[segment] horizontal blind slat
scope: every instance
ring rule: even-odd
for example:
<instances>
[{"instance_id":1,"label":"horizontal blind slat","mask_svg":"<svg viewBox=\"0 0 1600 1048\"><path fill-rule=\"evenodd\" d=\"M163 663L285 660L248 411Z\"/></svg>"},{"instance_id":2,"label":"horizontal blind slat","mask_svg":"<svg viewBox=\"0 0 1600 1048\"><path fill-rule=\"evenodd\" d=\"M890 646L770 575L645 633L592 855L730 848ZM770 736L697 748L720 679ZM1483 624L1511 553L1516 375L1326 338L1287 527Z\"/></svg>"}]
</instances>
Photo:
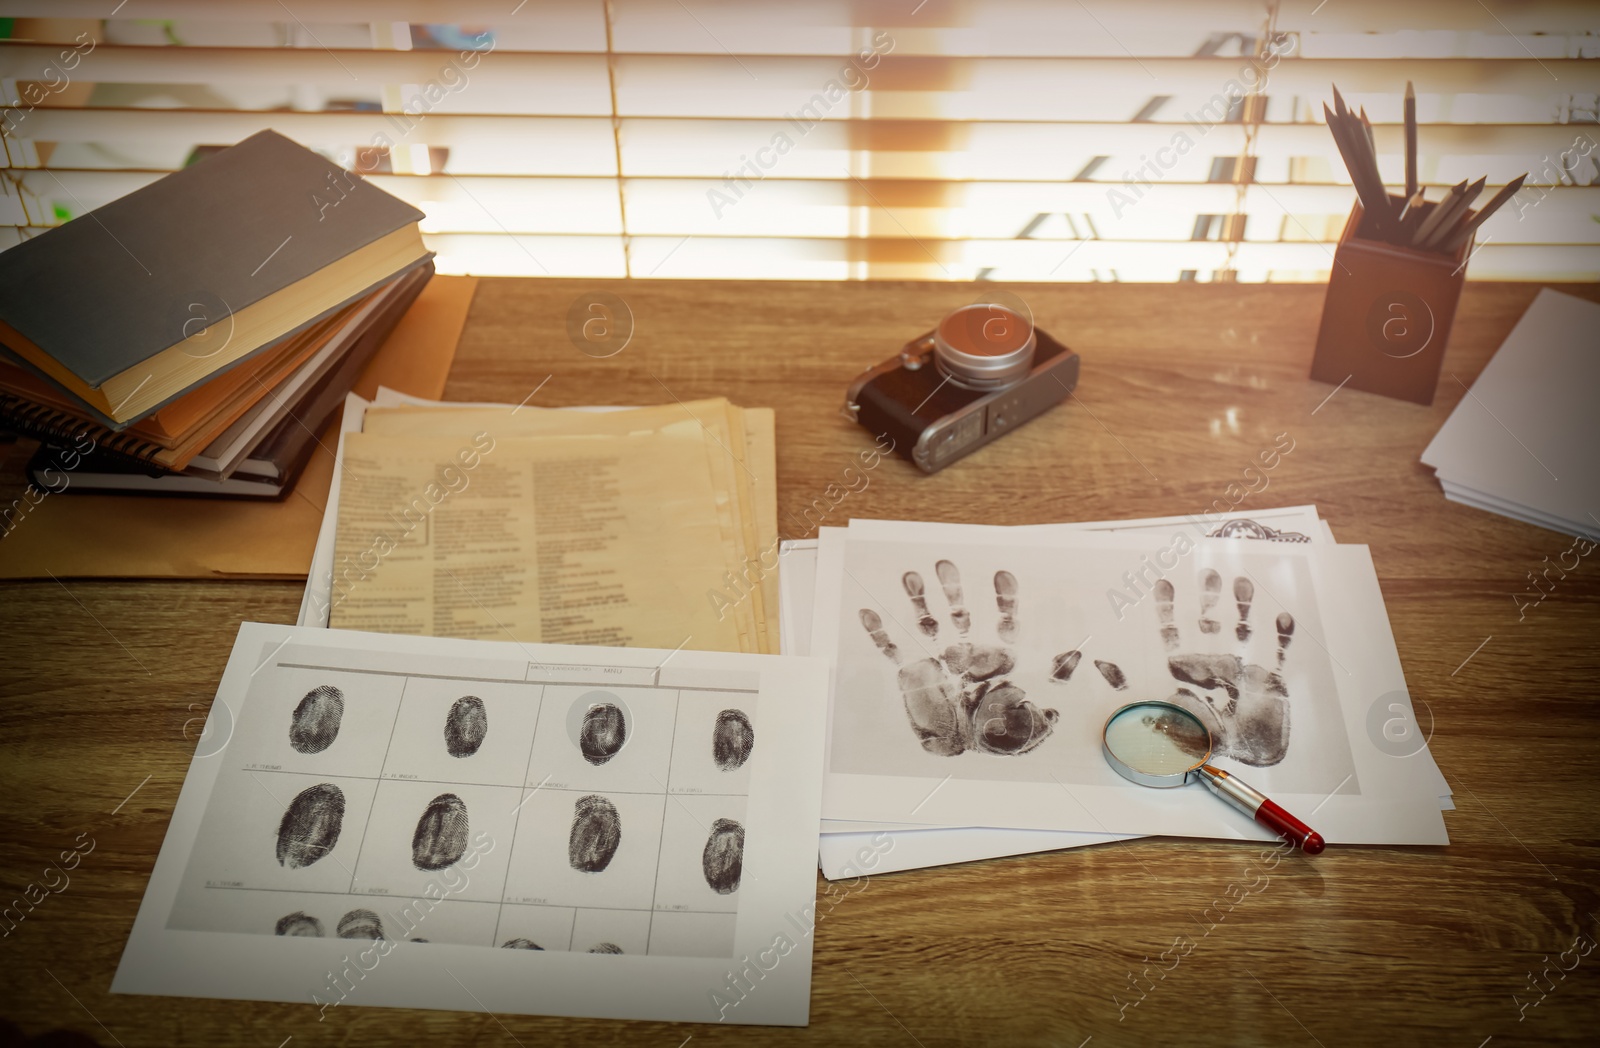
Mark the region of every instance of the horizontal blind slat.
<instances>
[{"instance_id":1,"label":"horizontal blind slat","mask_svg":"<svg viewBox=\"0 0 1600 1048\"><path fill-rule=\"evenodd\" d=\"M1142 0L1137 4L1097 4L1092 16L1080 5L1047 0L983 0L982 4L863 3L859 0L813 0L805 5L753 4L742 0L615 0L616 36L621 47L673 45L682 50L719 48L718 40L733 50L770 48L774 28L786 30L781 46L804 44L837 52L836 34L859 23L882 28L987 38L1001 43L1022 39L1118 34L1136 47L1142 35L1154 29L1203 37L1211 32L1255 32L1265 19L1261 0ZM1547 0L1486 6L1450 0L1410 0L1403 4L1286 4L1277 17L1280 30L1325 33L1400 33L1438 26L1459 32L1534 34L1593 30L1595 10L1588 0ZM603 0L567 0L516 5L499 0L323 0L313 7L292 9L310 23L361 22L457 23L470 25L533 24L545 31L595 34L604 48ZM124 11L123 18L244 22L281 22L291 20L277 0L161 0ZM0 5L0 14L15 17L105 19L110 13L104 0L10 0Z\"/></svg>"},{"instance_id":2,"label":"horizontal blind slat","mask_svg":"<svg viewBox=\"0 0 1600 1048\"><path fill-rule=\"evenodd\" d=\"M625 146L738 149L751 153L784 133L792 146L877 152L963 153L976 146L1017 151L1071 146L1072 153L1129 154L1175 144L1180 135L1208 155L1232 155L1243 145L1244 125L1232 123L1021 121L905 121L833 119L806 125L784 120L708 120L701 118L624 117ZM34 138L49 141L84 140L86 136L123 139L223 126L256 130L288 121L316 136L316 142L405 135L437 145L451 145L471 136L502 135L509 139L564 131L578 137L603 127L610 134L610 119L537 115L431 113L422 115L349 112L310 113L180 109L43 107L26 111L18 107L7 123ZM1565 147L1577 139L1600 137L1600 127L1582 124L1435 124L1421 125L1422 153L1536 153ZM1259 149L1295 155L1321 155L1335 149L1328 127L1319 123L1262 123L1256 132ZM1391 124L1373 125L1378 155L1402 154L1404 128Z\"/></svg>"},{"instance_id":3,"label":"horizontal blind slat","mask_svg":"<svg viewBox=\"0 0 1600 1048\"><path fill-rule=\"evenodd\" d=\"M853 68L872 85L873 93L980 95L987 91L1014 104L1040 105L1038 97L1077 90L1143 96L1189 92L1201 98L1223 91L1230 80L1245 81L1250 62L1234 57L958 58L889 55L867 70L849 56L779 57L718 55L625 54L617 56L619 103L624 113L653 114L692 97L696 108L677 110L705 115L781 115ZM76 78L105 82L150 83L352 82L415 83L441 77L452 68L493 90L537 86L572 76L585 93L592 79L605 77L605 56L557 53L475 52L468 60L450 52L116 46L101 43L72 70ZM1563 93L1600 91L1600 62L1583 59L1537 59L1525 56L1494 59L1428 58L1401 64L1391 60L1284 58L1266 73L1270 90L1324 97L1331 81L1348 94L1371 92L1393 96L1396 76L1416 80L1434 93ZM26 80L41 75L59 56L62 46L13 43L0 49L0 76Z\"/></svg>"},{"instance_id":4,"label":"horizontal blind slat","mask_svg":"<svg viewBox=\"0 0 1600 1048\"><path fill-rule=\"evenodd\" d=\"M624 184L631 232L640 236L682 236L901 239L907 235L935 239L1008 239L1028 229L1028 238L1059 241L1081 239L1168 241L1187 236L1195 213L1227 214L1234 210L1236 195L1232 185L1153 185L1136 198L1101 183L1057 183L769 182L729 204L721 183L698 180L627 179ZM614 180L373 175L369 182L425 210L427 232L619 235L622 228ZM1335 241L1355 196L1347 186L1251 185L1239 213L1247 216L1246 241L1276 240L1281 234L1297 239ZM1600 247L1600 226L1588 217L1600 211L1600 187L1528 189L1484 227L1481 239L1528 244L1586 243ZM19 179L23 191L79 214L148 184L161 176L152 172L31 171Z\"/></svg>"}]
</instances>

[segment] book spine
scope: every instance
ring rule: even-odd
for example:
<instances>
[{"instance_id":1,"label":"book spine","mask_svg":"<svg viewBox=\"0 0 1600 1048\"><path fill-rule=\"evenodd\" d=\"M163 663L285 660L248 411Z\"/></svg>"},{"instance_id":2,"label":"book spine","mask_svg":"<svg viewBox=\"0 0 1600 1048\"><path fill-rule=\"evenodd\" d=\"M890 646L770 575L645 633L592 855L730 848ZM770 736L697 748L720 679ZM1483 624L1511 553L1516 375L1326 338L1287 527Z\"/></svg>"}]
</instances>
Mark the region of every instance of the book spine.
<instances>
[{"instance_id":1,"label":"book spine","mask_svg":"<svg viewBox=\"0 0 1600 1048\"><path fill-rule=\"evenodd\" d=\"M79 443L85 438L92 442L93 455L107 461L118 461L154 473L169 472L154 459L165 449L158 444L128 433L118 433L13 395L0 393L0 427L51 444Z\"/></svg>"}]
</instances>

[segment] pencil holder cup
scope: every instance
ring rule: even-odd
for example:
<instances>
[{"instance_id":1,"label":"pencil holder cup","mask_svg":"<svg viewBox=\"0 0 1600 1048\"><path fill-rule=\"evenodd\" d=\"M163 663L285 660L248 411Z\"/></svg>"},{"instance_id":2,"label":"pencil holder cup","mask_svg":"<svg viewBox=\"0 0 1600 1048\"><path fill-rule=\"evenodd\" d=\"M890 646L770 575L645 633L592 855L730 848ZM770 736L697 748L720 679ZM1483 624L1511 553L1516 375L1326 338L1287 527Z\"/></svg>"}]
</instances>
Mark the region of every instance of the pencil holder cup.
<instances>
[{"instance_id":1,"label":"pencil holder cup","mask_svg":"<svg viewBox=\"0 0 1600 1048\"><path fill-rule=\"evenodd\" d=\"M1358 200L1336 247L1310 375L1312 379L1427 405L1432 404L1453 319L1472 249L1472 237L1448 254L1395 244L1371 236ZM1391 197L1397 208L1405 202Z\"/></svg>"}]
</instances>

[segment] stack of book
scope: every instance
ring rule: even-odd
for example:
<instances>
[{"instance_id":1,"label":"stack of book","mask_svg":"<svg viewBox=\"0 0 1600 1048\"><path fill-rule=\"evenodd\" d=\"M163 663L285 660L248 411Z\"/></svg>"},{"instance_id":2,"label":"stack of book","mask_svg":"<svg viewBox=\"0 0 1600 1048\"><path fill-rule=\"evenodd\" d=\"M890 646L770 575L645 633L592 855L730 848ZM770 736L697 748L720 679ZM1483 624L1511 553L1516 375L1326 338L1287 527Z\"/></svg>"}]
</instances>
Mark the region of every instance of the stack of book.
<instances>
[{"instance_id":1,"label":"stack of book","mask_svg":"<svg viewBox=\"0 0 1600 1048\"><path fill-rule=\"evenodd\" d=\"M0 427L43 442L29 469L37 483L52 490L278 497L288 490L357 376L434 271L417 225L423 213L275 132L264 131L69 223L0 253Z\"/></svg>"}]
</instances>

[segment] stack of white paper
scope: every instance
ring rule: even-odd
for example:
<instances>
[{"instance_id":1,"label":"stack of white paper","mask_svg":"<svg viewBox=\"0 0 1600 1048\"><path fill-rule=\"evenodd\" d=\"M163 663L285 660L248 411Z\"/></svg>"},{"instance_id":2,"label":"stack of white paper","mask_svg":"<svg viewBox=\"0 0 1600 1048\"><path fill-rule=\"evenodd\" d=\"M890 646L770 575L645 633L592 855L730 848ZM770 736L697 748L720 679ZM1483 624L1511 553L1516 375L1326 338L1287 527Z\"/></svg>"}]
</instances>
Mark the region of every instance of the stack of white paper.
<instances>
[{"instance_id":1,"label":"stack of white paper","mask_svg":"<svg viewBox=\"0 0 1600 1048\"><path fill-rule=\"evenodd\" d=\"M1600 387L1600 348L1595 337L1600 328L1600 305L1544 288L1514 328L1422 455L1422 461L1435 469L1448 499L1572 535L1600 540L1600 461L1594 454L1600 443L1600 419L1595 390Z\"/></svg>"},{"instance_id":2,"label":"stack of white paper","mask_svg":"<svg viewBox=\"0 0 1600 1048\"><path fill-rule=\"evenodd\" d=\"M1111 710L1140 699L1168 699L1185 689L1232 724L1269 676L1285 695L1274 707L1284 744L1256 753L1235 745L1215 760L1316 828L1331 843L1446 844L1441 810L1453 805L1414 716L1368 550L1336 543L1312 506L1249 515L1013 527L862 521L822 530L814 542L788 544L780 566L784 652L825 656L835 668L823 806L821 866L833 878L1100 843L1148 833L1269 841L1270 833L1196 786L1165 791L1135 786L1109 768L1100 750L1101 730ZM983 702L1023 744L1006 753L930 715L930 696L971 696L981 690ZM1198 685L1182 668L1198 659L1217 671ZM1172 605L1161 600L1160 578L1172 584Z\"/></svg>"}]
</instances>

